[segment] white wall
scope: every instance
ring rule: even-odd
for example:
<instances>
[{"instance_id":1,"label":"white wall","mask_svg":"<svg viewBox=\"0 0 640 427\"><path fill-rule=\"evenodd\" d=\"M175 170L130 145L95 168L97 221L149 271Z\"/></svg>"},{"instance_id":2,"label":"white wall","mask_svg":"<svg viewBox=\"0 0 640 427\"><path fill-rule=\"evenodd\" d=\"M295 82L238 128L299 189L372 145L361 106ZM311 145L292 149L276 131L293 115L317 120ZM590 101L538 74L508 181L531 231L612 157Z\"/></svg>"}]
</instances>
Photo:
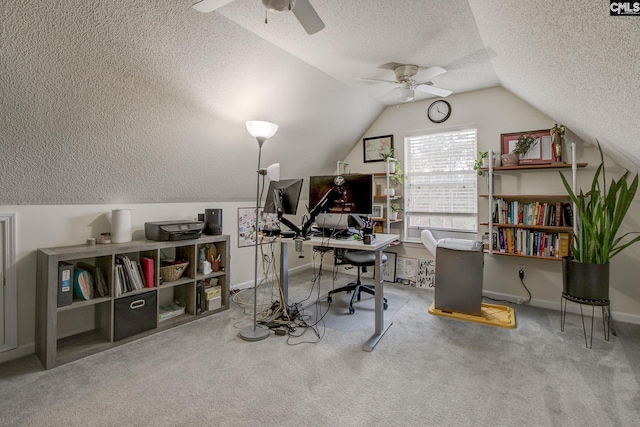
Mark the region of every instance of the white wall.
<instances>
[{"instance_id":1,"label":"white wall","mask_svg":"<svg viewBox=\"0 0 640 427\"><path fill-rule=\"evenodd\" d=\"M16 256L18 295L18 349L5 352L0 355L0 362L34 352L35 331L36 259L36 250L40 248L85 244L88 237L97 237L101 233L110 231L111 210L117 208L132 208L133 239L144 239L144 223L151 221L184 219L193 220L207 208L223 208L223 234L230 234L231 263L230 278L231 288L252 286L254 278L254 247L238 247L237 218L237 208L254 206L255 202L229 203L141 204L115 205L58 205L2 206L1 213L16 213ZM293 268L309 263L310 255L300 260L295 251L289 250L289 266Z\"/></svg>"},{"instance_id":2,"label":"white wall","mask_svg":"<svg viewBox=\"0 0 640 427\"><path fill-rule=\"evenodd\" d=\"M507 133L551 128L557 122L502 88L497 87L451 96L446 99L452 106L452 115L444 124L432 124L426 116L427 107L434 101L430 100L388 107L367 131L363 137L393 134L396 157L403 159L404 132L443 129L465 125L476 125L478 133L478 151L493 149L500 153L500 133ZM531 292L534 305L558 309L562 289L561 262L487 255L485 259L484 276L484 293L525 299L527 295L518 278L516 267L519 263L525 266L525 283ZM617 320L640 323L640 289L634 284L640 270L640 244L630 248L612 260L611 277L611 299L612 309ZM507 194L566 194L557 170L545 172L541 171L521 172L497 176L495 180L495 192ZM579 162L588 162L589 166L578 171L578 186L588 187L600 159L593 140L585 144L568 131L567 140L577 142L577 156ZM344 161L351 162L351 172L384 172L384 163L363 163L362 141L360 139ZM431 254L421 245L406 243L394 250L405 256L417 258L432 258ZM640 230L640 204L637 197L624 223L625 231ZM622 173L621 168L605 157L609 179ZM487 198L479 198L479 217L481 221L487 219ZM478 177L478 194L487 194L487 183L485 177ZM478 239L487 229L480 226ZM403 231L400 226L395 232Z\"/></svg>"}]
</instances>

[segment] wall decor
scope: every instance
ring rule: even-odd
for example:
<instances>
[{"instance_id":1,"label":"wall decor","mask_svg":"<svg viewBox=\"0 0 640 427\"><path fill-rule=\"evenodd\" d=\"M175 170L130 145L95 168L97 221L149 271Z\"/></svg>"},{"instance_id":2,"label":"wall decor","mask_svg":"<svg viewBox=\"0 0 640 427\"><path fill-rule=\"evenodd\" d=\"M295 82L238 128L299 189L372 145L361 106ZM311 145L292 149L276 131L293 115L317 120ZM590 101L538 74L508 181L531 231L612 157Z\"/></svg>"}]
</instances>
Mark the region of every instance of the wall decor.
<instances>
[{"instance_id":1,"label":"wall decor","mask_svg":"<svg viewBox=\"0 0 640 427\"><path fill-rule=\"evenodd\" d=\"M380 204L373 204L372 217L373 218L383 218L384 205Z\"/></svg>"},{"instance_id":2,"label":"wall decor","mask_svg":"<svg viewBox=\"0 0 640 427\"><path fill-rule=\"evenodd\" d=\"M384 155L389 154L394 147L393 142L393 135L386 135L384 136L379 136L375 137L363 138L363 144L364 162L380 162L384 161Z\"/></svg>"},{"instance_id":3,"label":"wall decor","mask_svg":"<svg viewBox=\"0 0 640 427\"><path fill-rule=\"evenodd\" d=\"M247 247L254 246L256 242L255 209L255 207L251 208L238 208L238 247ZM259 211L260 219L260 223L258 229L262 229L266 226L270 228L279 228L279 222L276 214L268 213L264 213L261 207ZM264 244L275 240L275 237L268 237Z\"/></svg>"},{"instance_id":4,"label":"wall decor","mask_svg":"<svg viewBox=\"0 0 640 427\"><path fill-rule=\"evenodd\" d=\"M553 149L550 129L542 130L501 134L501 154L510 154L513 150L520 136L530 135L536 140L528 152L524 156L520 156L519 164L544 164L553 163L556 157Z\"/></svg>"},{"instance_id":5,"label":"wall decor","mask_svg":"<svg viewBox=\"0 0 640 427\"><path fill-rule=\"evenodd\" d=\"M415 287L416 286L417 272L417 261L415 258L403 257L397 257L396 264L396 273L397 281L403 284Z\"/></svg>"},{"instance_id":6,"label":"wall decor","mask_svg":"<svg viewBox=\"0 0 640 427\"><path fill-rule=\"evenodd\" d=\"M396 282L396 260L397 254L393 252L384 252L387 256L387 262L384 263L382 269L383 267L382 275L383 281L392 282Z\"/></svg>"}]
</instances>

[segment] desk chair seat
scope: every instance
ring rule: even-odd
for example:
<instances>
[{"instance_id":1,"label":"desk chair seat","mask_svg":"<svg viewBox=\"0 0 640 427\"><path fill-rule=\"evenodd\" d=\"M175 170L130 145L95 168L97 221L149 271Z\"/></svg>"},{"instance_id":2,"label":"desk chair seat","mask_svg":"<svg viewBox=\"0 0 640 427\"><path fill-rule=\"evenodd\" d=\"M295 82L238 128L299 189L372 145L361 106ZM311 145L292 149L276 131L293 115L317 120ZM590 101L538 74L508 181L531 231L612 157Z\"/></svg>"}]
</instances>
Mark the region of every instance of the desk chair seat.
<instances>
[{"instance_id":1,"label":"desk chair seat","mask_svg":"<svg viewBox=\"0 0 640 427\"><path fill-rule=\"evenodd\" d=\"M373 266L375 265L375 252L371 251L346 251L343 256L343 261L357 267L357 280L343 287L330 291L327 298L328 302L332 302L332 294L340 292L353 292L349 306L349 314L353 314L356 310L353 306L355 300L360 301L362 291L371 295L375 295L375 288L373 285L361 284L361 269L366 273L366 267ZM382 253L381 256L381 261L383 265L387 260L386 254ZM384 310L388 309L387 299L384 297Z\"/></svg>"}]
</instances>

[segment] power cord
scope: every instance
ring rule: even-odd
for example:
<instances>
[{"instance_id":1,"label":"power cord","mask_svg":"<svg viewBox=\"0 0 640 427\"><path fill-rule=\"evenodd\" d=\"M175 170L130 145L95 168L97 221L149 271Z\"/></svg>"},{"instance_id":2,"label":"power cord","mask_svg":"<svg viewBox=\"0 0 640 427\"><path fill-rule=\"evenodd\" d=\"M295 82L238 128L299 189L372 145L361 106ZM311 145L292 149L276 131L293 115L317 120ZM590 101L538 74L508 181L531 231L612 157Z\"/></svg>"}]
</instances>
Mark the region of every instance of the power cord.
<instances>
[{"instance_id":1,"label":"power cord","mask_svg":"<svg viewBox=\"0 0 640 427\"><path fill-rule=\"evenodd\" d=\"M483 299L487 299L496 302L504 302L514 304L525 304L530 302L532 297L531 293L527 287L524 282L524 271L521 267L518 271L518 275L522 285L526 291L528 295L528 299L524 300L518 297L515 302L503 299L496 299L486 296L482 296Z\"/></svg>"},{"instance_id":2,"label":"power cord","mask_svg":"<svg viewBox=\"0 0 640 427\"><path fill-rule=\"evenodd\" d=\"M528 303L530 302L532 297L530 292L524 282L524 271L521 267L518 272L519 277L522 285L525 289L528 295L528 299L525 301L519 300L519 303Z\"/></svg>"}]
</instances>

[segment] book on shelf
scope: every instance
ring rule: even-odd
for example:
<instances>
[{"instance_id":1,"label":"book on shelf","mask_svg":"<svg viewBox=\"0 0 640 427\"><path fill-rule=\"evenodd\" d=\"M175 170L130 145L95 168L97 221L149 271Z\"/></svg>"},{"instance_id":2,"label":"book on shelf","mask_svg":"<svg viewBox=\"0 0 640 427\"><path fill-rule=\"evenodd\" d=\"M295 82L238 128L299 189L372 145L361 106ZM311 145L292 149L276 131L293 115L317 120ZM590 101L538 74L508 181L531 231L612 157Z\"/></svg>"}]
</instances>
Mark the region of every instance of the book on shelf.
<instances>
[{"instance_id":1,"label":"book on shelf","mask_svg":"<svg viewBox=\"0 0 640 427\"><path fill-rule=\"evenodd\" d=\"M103 297L109 295L109 291L107 282L104 273L100 267L84 262L78 262L77 266L89 272L93 276L94 290L94 295L98 297Z\"/></svg>"},{"instance_id":2,"label":"book on shelf","mask_svg":"<svg viewBox=\"0 0 640 427\"><path fill-rule=\"evenodd\" d=\"M145 288L145 284L142 278L142 269L137 261L132 261L125 255L116 255L115 257L116 267L121 267L117 270L122 283L122 293L129 292Z\"/></svg>"},{"instance_id":3,"label":"book on shelf","mask_svg":"<svg viewBox=\"0 0 640 427\"><path fill-rule=\"evenodd\" d=\"M494 250L504 253L529 256L550 257L561 257L569 254L569 247L570 237L569 233L558 233L521 228L503 227L497 227L497 237L498 243L494 245Z\"/></svg>"},{"instance_id":4,"label":"book on shelf","mask_svg":"<svg viewBox=\"0 0 640 427\"><path fill-rule=\"evenodd\" d=\"M147 257L143 257L140 262L141 264L146 287L151 288L155 287L154 272L154 259Z\"/></svg>"}]
</instances>

